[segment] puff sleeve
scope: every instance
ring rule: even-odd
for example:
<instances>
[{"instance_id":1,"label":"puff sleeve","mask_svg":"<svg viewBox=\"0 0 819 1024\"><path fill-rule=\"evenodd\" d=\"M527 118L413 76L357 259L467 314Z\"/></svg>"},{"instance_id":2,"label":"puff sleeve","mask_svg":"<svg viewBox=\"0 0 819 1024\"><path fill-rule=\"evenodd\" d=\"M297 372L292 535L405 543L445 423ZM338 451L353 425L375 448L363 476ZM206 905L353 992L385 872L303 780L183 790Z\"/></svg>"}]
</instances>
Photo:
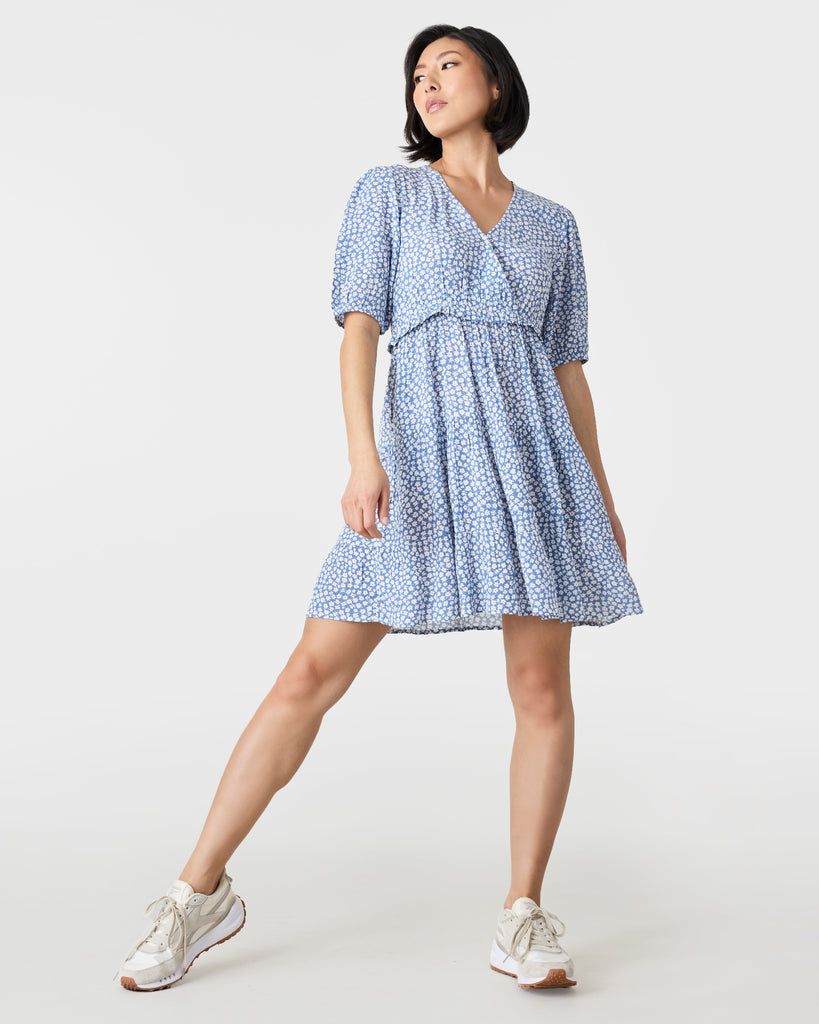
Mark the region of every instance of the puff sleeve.
<instances>
[{"instance_id":1,"label":"puff sleeve","mask_svg":"<svg viewBox=\"0 0 819 1024\"><path fill-rule=\"evenodd\" d=\"M391 325L393 280L397 259L400 211L394 178L390 166L374 166L363 173L354 184L345 209L335 251L331 301L333 316L336 323L343 328L345 311L361 311L367 313L378 321L380 334L384 334Z\"/></svg>"},{"instance_id":2,"label":"puff sleeve","mask_svg":"<svg viewBox=\"0 0 819 1024\"><path fill-rule=\"evenodd\" d=\"M566 209L565 235L561 254L554 271L544 321L542 336L552 367L577 359L584 363L588 362L588 311L587 290L583 255L576 221L570 210Z\"/></svg>"}]
</instances>

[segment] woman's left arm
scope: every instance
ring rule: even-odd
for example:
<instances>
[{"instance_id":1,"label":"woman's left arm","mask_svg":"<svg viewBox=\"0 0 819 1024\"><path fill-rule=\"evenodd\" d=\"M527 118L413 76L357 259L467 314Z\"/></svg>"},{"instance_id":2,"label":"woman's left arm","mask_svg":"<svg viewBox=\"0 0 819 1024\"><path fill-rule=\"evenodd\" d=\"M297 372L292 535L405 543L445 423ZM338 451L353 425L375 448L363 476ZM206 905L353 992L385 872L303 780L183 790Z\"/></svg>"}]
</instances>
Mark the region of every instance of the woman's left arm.
<instances>
[{"instance_id":1,"label":"woman's left arm","mask_svg":"<svg viewBox=\"0 0 819 1024\"><path fill-rule=\"evenodd\" d=\"M625 562L626 560L626 544L624 531L614 507L614 502L606 477L599 450L593 401L588 383L580 360L573 360L557 366L554 371L563 395L572 426L596 479L608 514L614 536Z\"/></svg>"}]
</instances>

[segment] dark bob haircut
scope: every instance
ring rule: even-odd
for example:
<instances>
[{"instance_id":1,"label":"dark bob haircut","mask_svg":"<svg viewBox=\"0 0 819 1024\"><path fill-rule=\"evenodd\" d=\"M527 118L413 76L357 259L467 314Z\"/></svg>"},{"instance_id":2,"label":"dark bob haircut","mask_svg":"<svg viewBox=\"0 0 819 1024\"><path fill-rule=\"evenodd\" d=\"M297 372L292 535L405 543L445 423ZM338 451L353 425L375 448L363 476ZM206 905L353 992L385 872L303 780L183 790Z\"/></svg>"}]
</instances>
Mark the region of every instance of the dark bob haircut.
<instances>
[{"instance_id":1,"label":"dark bob haircut","mask_svg":"<svg viewBox=\"0 0 819 1024\"><path fill-rule=\"evenodd\" d=\"M498 154L512 147L524 133L529 119L529 101L526 89L516 63L502 41L488 31L470 26L460 28L447 24L439 24L426 27L417 34L409 45L404 60L406 114L404 136L408 144L398 147L414 161L423 159L432 162L442 156L442 142L427 130L414 105L413 99L415 87L414 80L415 68L424 49L438 38L446 37L462 41L480 58L489 84L496 76L500 94L497 102L488 112L484 123L494 140Z\"/></svg>"}]
</instances>

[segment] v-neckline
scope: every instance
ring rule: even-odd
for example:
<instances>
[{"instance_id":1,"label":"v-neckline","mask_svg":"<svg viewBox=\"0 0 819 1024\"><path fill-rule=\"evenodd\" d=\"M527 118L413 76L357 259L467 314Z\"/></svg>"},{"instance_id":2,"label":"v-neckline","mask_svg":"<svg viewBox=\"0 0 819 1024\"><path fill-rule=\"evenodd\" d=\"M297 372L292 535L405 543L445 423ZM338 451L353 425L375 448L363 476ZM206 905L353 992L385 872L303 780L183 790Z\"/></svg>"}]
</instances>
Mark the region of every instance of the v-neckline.
<instances>
[{"instance_id":1,"label":"v-neckline","mask_svg":"<svg viewBox=\"0 0 819 1024\"><path fill-rule=\"evenodd\" d=\"M487 238L497 230L506 219L515 201L518 191L516 184L512 180L513 191L508 204L500 218L493 227L486 232L482 231L470 213L448 186L442 174L435 168L428 164L424 168L434 173L448 193L470 221L478 232L483 238Z\"/></svg>"}]
</instances>

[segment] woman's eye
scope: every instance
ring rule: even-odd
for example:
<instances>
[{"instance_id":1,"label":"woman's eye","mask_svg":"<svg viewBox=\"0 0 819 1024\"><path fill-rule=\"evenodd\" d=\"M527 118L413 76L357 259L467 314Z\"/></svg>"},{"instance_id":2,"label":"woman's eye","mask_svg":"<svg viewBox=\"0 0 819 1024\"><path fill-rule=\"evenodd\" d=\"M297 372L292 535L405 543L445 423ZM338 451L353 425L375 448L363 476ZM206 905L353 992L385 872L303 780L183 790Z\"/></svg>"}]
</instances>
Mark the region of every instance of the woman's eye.
<instances>
[{"instance_id":1,"label":"woman's eye","mask_svg":"<svg viewBox=\"0 0 819 1024\"><path fill-rule=\"evenodd\" d=\"M451 61L447 61L442 65L442 69L451 64L453 65L457 65L457 62ZM424 75L419 74L414 77L414 83L417 84Z\"/></svg>"}]
</instances>

